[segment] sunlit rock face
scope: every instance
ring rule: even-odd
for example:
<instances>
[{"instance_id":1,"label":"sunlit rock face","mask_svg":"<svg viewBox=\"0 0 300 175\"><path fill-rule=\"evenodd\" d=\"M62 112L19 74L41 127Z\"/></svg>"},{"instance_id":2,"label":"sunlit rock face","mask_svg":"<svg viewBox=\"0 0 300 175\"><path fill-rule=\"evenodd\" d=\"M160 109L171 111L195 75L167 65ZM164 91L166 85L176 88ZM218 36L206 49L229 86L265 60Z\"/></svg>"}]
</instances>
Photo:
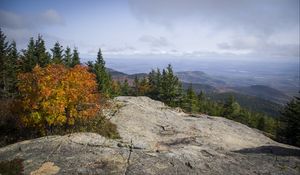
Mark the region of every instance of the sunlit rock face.
<instances>
[{"instance_id":1,"label":"sunlit rock face","mask_svg":"<svg viewBox=\"0 0 300 175\"><path fill-rule=\"evenodd\" d=\"M121 138L116 140L107 139L95 133L78 133L62 136L51 136L20 142L0 149L0 160L23 159L24 174L142 174L229 174L299 174L300 160L300 149L275 142L258 131L233 121L220 117L187 114L178 109L172 109L161 102L152 100L147 97L117 97L112 102L113 110L104 112L106 116L117 125Z\"/></svg>"}]
</instances>

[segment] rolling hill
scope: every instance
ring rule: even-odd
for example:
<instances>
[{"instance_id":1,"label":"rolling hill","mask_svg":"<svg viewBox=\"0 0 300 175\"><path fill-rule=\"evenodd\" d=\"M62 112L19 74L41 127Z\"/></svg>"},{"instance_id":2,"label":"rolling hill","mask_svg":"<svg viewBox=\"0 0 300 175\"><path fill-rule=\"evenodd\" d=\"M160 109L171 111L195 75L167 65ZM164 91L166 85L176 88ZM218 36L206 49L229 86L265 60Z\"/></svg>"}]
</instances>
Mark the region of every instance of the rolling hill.
<instances>
[{"instance_id":1,"label":"rolling hill","mask_svg":"<svg viewBox=\"0 0 300 175\"><path fill-rule=\"evenodd\" d=\"M280 116L280 112L279 112L282 108L283 106L279 104L254 96L246 95L234 92L225 92L223 93L211 93L207 94L212 100L220 102L224 102L231 96L233 96L236 101L243 107L251 111L256 112L263 113L273 117L278 117Z\"/></svg>"},{"instance_id":2,"label":"rolling hill","mask_svg":"<svg viewBox=\"0 0 300 175\"><path fill-rule=\"evenodd\" d=\"M198 93L201 91L205 92L210 99L216 101L223 102L232 95L238 102L241 106L255 112L259 112L264 113L271 116L277 117L280 115L279 111L282 107L282 105L288 101L289 97L282 92L273 88L267 86L261 85L256 85L240 87L231 87L227 86L226 82L200 71L186 71L182 72L177 72L175 73L181 81L184 89L187 89L191 83L194 90ZM108 69L109 73L111 74L112 78L119 81L124 81L126 78L131 85L135 77L142 78L148 75L144 73L133 74L129 75L112 69Z\"/></svg>"},{"instance_id":3,"label":"rolling hill","mask_svg":"<svg viewBox=\"0 0 300 175\"><path fill-rule=\"evenodd\" d=\"M219 90L216 88L210 85L205 84L201 84L193 83L192 86L193 90L197 93L200 93L202 91L205 93L217 93ZM191 84L191 83L182 82L182 85L185 90L189 88Z\"/></svg>"},{"instance_id":4,"label":"rolling hill","mask_svg":"<svg viewBox=\"0 0 300 175\"><path fill-rule=\"evenodd\" d=\"M239 93L247 95L259 97L263 99L267 100L281 104L286 104L290 99L291 98L282 92L276 89L272 88L268 86L260 85L251 85L253 86L241 87L233 87L231 88Z\"/></svg>"},{"instance_id":5,"label":"rolling hill","mask_svg":"<svg viewBox=\"0 0 300 175\"><path fill-rule=\"evenodd\" d=\"M219 79L213 78L215 77L210 76L205 73L201 71L185 71L183 72L176 72L175 75L183 82L197 84L206 84L212 86L218 87L219 86L225 86L226 84L227 83Z\"/></svg>"},{"instance_id":6,"label":"rolling hill","mask_svg":"<svg viewBox=\"0 0 300 175\"><path fill-rule=\"evenodd\" d=\"M256 97L276 103L282 105L286 104L286 103L292 98L281 91L278 90L269 86L263 85L252 85L246 86L242 84L243 85L237 86L238 85L234 86L230 83L229 78L223 78L209 75L201 71L185 71L181 72L177 72L176 74L183 83L191 83L195 84L195 89L197 92L197 86L200 87L198 84L204 85L211 86L213 90L211 91L226 92L234 92L240 94ZM207 89L208 87L204 88L202 89Z\"/></svg>"}]
</instances>

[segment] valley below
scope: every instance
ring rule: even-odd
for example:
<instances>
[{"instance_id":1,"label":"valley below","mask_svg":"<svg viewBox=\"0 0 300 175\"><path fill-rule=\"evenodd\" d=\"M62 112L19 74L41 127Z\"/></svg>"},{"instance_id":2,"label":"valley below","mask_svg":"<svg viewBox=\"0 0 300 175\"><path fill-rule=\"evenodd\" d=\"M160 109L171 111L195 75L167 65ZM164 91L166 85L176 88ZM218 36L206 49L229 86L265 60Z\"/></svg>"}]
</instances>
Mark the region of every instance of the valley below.
<instances>
[{"instance_id":1,"label":"valley below","mask_svg":"<svg viewBox=\"0 0 300 175\"><path fill-rule=\"evenodd\" d=\"M233 96L241 106L251 111L263 113L276 117L280 116L280 110L291 100L293 96L297 96L299 85L299 77L291 72L284 72L271 75L272 73L272 69L268 70L255 72L258 68L252 70L254 71L238 71L228 70L229 65L222 67L224 68L210 70L204 66L198 66L197 68L194 66L185 64L178 66L181 62L177 60L173 61L175 70L188 69L202 69L208 72L208 73L201 71L179 71L174 73L178 77L182 84L184 89L188 89L191 84L196 93L204 92L209 98L217 102L223 103L231 96ZM158 60L150 61L146 61L147 64L141 64L140 60L136 60L131 66L125 64L131 63L133 60L124 63L124 67L118 67L118 65L124 62L116 64L116 60L121 61L118 59L112 59L107 63L115 63L112 67L117 67L120 69L108 69L108 71L114 80L124 82L126 79L131 85L133 82L135 77L140 78L146 77L147 73L137 73L129 74L124 72L136 72L151 69L148 67ZM201 64L208 67L212 67L213 62L205 62ZM266 76L263 80L259 77ZM194 64L201 65L198 62ZM274 65L272 66L277 68L279 67ZM287 67L292 65L286 64ZM157 69L154 66L153 69ZM282 70L286 70L283 67Z\"/></svg>"}]
</instances>

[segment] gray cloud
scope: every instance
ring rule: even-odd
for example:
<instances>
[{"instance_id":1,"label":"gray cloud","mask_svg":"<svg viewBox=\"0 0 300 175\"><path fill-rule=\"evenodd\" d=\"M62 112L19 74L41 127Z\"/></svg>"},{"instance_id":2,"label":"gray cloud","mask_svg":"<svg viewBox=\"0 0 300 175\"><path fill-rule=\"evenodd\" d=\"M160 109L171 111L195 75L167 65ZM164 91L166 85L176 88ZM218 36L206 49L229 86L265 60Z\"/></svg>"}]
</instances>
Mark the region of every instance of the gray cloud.
<instances>
[{"instance_id":1,"label":"gray cloud","mask_svg":"<svg viewBox=\"0 0 300 175\"><path fill-rule=\"evenodd\" d=\"M147 44L150 45L150 46L155 48L160 47L165 47L170 45L169 41L164 37L160 36L161 37L156 37L148 35L143 35L145 36L142 36L138 39L139 41Z\"/></svg>"},{"instance_id":2,"label":"gray cloud","mask_svg":"<svg viewBox=\"0 0 300 175\"><path fill-rule=\"evenodd\" d=\"M148 21L169 26L181 20L190 19L192 18L200 24L208 24L220 30L228 28L256 34L262 36L267 36L277 30L289 29L291 27L299 27L299 0L219 0L153 0L149 1L145 0L129 0L129 3L131 10L135 17L142 21Z\"/></svg>"},{"instance_id":3,"label":"gray cloud","mask_svg":"<svg viewBox=\"0 0 300 175\"><path fill-rule=\"evenodd\" d=\"M29 29L41 27L57 25L62 25L65 23L63 18L59 14L56 10L49 9L40 14L34 15L23 14L19 14L7 11L1 10L0 11L0 23L1 27L11 29Z\"/></svg>"},{"instance_id":4,"label":"gray cloud","mask_svg":"<svg viewBox=\"0 0 300 175\"><path fill-rule=\"evenodd\" d=\"M92 48L90 49L88 49L87 53L91 55L96 55L100 47L102 51L105 54L109 54L114 55L119 54L123 55L121 54L127 54L133 52L134 52L138 49L134 48L136 47L130 46L115 47L104 45L99 46L101 47L97 46L92 46Z\"/></svg>"},{"instance_id":5,"label":"gray cloud","mask_svg":"<svg viewBox=\"0 0 300 175\"><path fill-rule=\"evenodd\" d=\"M127 51L131 52L136 50L134 47L130 46L126 46L122 47L107 47L103 48L103 52L112 53L116 53L114 54L118 53L129 52Z\"/></svg>"},{"instance_id":6,"label":"gray cloud","mask_svg":"<svg viewBox=\"0 0 300 175\"><path fill-rule=\"evenodd\" d=\"M277 57L298 57L298 59L300 55L299 52L299 44L283 44L267 43L267 44L263 46L265 47L257 48L254 53L256 53L260 55L264 54Z\"/></svg>"},{"instance_id":7,"label":"gray cloud","mask_svg":"<svg viewBox=\"0 0 300 175\"><path fill-rule=\"evenodd\" d=\"M230 43L226 42L217 44L217 46L221 49L229 51L234 51L239 50L237 51L245 50L250 52L250 54L255 55L266 55L278 57L298 57L300 56L299 52L300 48L299 44L279 44L272 42L267 42L264 40L260 40L254 39L249 41L241 39L238 39L234 40Z\"/></svg>"},{"instance_id":8,"label":"gray cloud","mask_svg":"<svg viewBox=\"0 0 300 175\"><path fill-rule=\"evenodd\" d=\"M22 17L21 16L11 12L0 10L0 21L1 27L12 28L21 28L26 25L26 24Z\"/></svg>"}]
</instances>

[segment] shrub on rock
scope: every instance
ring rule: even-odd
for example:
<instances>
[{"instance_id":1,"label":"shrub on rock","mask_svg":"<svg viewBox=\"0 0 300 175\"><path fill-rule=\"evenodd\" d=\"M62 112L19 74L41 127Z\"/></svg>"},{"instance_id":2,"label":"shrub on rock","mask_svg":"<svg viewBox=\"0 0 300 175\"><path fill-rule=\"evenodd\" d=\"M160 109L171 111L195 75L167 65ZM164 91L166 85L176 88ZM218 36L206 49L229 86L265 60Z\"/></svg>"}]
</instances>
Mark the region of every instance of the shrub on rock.
<instances>
[{"instance_id":1,"label":"shrub on rock","mask_svg":"<svg viewBox=\"0 0 300 175\"><path fill-rule=\"evenodd\" d=\"M95 116L100 107L99 101L100 97L97 91L97 85L95 79L95 75L89 72L87 67L77 65L73 68L66 68L65 66L57 64L51 64L44 68L37 66L31 72L19 74L18 78L19 82L18 87L22 97L22 107L24 112L21 116L21 122L24 126L33 127L37 127L43 130L52 126L65 125L73 125L76 119L84 120Z\"/></svg>"}]
</instances>

